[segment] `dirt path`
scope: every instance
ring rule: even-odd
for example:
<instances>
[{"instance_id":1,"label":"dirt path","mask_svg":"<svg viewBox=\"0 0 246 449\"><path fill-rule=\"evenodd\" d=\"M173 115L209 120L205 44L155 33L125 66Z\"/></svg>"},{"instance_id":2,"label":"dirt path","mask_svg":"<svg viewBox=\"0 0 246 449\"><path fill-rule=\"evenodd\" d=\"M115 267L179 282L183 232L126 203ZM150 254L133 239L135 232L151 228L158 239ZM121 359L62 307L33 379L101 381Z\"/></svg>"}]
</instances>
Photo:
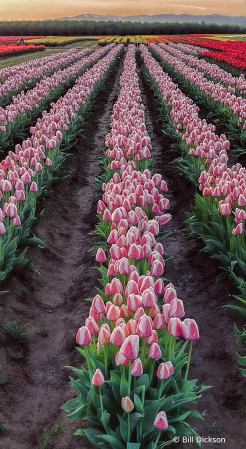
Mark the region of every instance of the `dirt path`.
<instances>
[{"instance_id":1,"label":"dirt path","mask_svg":"<svg viewBox=\"0 0 246 449\"><path fill-rule=\"evenodd\" d=\"M190 379L198 379L200 384L213 386L202 398L199 402L197 408L204 417L206 421L193 420L199 434L205 437L226 438L226 444L216 444L204 443L203 447L209 449L215 449L223 447L227 449L244 449L246 445L246 429L244 425L245 420L246 406L245 395L246 381L239 372L235 351L239 351L233 331L233 318L231 312L221 308L228 300L229 282L215 283L216 277L219 273L218 263L205 253L198 253L204 245L198 239L185 241L183 222L186 218L185 212L190 211L190 204L194 203L194 187L186 180L180 176L177 169L169 163L176 158L178 154L171 151L171 143L169 139L164 138L161 130L162 125L158 118L158 112L152 92L141 77L142 98L147 109L146 114L148 127L154 152L155 172L161 173L168 185L169 191L166 195L170 200L171 207L170 212L174 218L165 226L166 231L174 232L164 243L164 249L174 258L165 270L165 275L176 286L178 297L184 301L186 316L196 320L200 330L200 339L194 344L193 360L189 376ZM177 449L186 449L196 447L195 443L191 444L183 444L179 443L172 446Z\"/></svg>"},{"instance_id":2,"label":"dirt path","mask_svg":"<svg viewBox=\"0 0 246 449\"><path fill-rule=\"evenodd\" d=\"M119 66L116 75L109 80L105 94L98 101L98 108L90 119L85 135L72 151L73 155L65 164L74 172L68 179L56 187L51 197L40 205L40 210L45 206L45 215L36 232L37 236L42 239L51 247L48 251L34 248L28 250L42 277L26 270L10 276L1 289L11 291L0 298L2 328L11 321L18 318L21 324L31 335L30 343L18 344L1 329L0 334L0 376L7 377L7 383L0 387L0 422L5 423L5 429L0 435L0 449L32 449L37 448L44 429L49 429L65 418L66 413L59 410L60 406L73 397L73 392L68 383L70 373L64 365L79 366L82 362L81 357L74 348L76 331L83 324L88 314L90 304L83 299L93 296L97 273L90 268L95 265L94 254L88 252L94 240L87 234L94 229L96 219L95 176L99 175L99 167L95 164L104 145L105 132L114 102L119 79ZM66 420L58 434L52 440L52 445L47 445L47 448L55 447L59 449L78 449L81 440L72 434L78 427L79 423ZM22 349L24 357L19 360L13 360L8 353ZM49 337L43 337L36 332L44 327L49 329Z\"/></svg>"}]
</instances>

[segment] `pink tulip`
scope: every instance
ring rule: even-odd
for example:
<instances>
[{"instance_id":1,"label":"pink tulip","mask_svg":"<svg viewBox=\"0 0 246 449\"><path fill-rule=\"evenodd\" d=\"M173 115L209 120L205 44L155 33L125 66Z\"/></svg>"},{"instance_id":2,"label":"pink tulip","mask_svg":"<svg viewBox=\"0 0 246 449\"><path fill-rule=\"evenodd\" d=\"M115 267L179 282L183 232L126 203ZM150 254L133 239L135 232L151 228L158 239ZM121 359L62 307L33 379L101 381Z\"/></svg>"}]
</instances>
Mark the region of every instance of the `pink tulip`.
<instances>
[{"instance_id":1,"label":"pink tulip","mask_svg":"<svg viewBox=\"0 0 246 449\"><path fill-rule=\"evenodd\" d=\"M154 343L158 343L158 336L156 331L154 329L153 332L151 336L147 338L147 342L150 346L151 345Z\"/></svg>"},{"instance_id":2,"label":"pink tulip","mask_svg":"<svg viewBox=\"0 0 246 449\"><path fill-rule=\"evenodd\" d=\"M155 260L152 265L150 273L153 277L161 277L163 273L163 267L162 263L158 260Z\"/></svg>"},{"instance_id":3,"label":"pink tulip","mask_svg":"<svg viewBox=\"0 0 246 449\"><path fill-rule=\"evenodd\" d=\"M236 228L233 229L232 232L233 235L239 235L244 233L244 228L243 223L239 223L236 227Z\"/></svg>"},{"instance_id":4,"label":"pink tulip","mask_svg":"<svg viewBox=\"0 0 246 449\"><path fill-rule=\"evenodd\" d=\"M4 235L6 233L6 229L3 223L1 221L0 224L0 235Z\"/></svg>"},{"instance_id":5,"label":"pink tulip","mask_svg":"<svg viewBox=\"0 0 246 449\"><path fill-rule=\"evenodd\" d=\"M91 308L93 312L97 314L104 313L105 311L105 305L103 300L100 295L96 295L93 299L92 303L92 307Z\"/></svg>"},{"instance_id":6,"label":"pink tulip","mask_svg":"<svg viewBox=\"0 0 246 449\"><path fill-rule=\"evenodd\" d=\"M99 328L98 341L101 345L105 345L109 343L110 341L110 332L107 328L102 325L100 329Z\"/></svg>"},{"instance_id":7,"label":"pink tulip","mask_svg":"<svg viewBox=\"0 0 246 449\"><path fill-rule=\"evenodd\" d=\"M101 248L100 247L97 251L96 256L96 261L101 263L105 262L106 258L106 256L104 250Z\"/></svg>"},{"instance_id":8,"label":"pink tulip","mask_svg":"<svg viewBox=\"0 0 246 449\"><path fill-rule=\"evenodd\" d=\"M168 362L162 363L159 366L157 372L157 377L162 380L163 379L168 379L174 372L174 368L171 362L169 360Z\"/></svg>"},{"instance_id":9,"label":"pink tulip","mask_svg":"<svg viewBox=\"0 0 246 449\"><path fill-rule=\"evenodd\" d=\"M118 326L114 328L110 337L110 341L113 345L117 346L121 346L123 343L125 339L125 334L123 330L119 327Z\"/></svg>"},{"instance_id":10,"label":"pink tulip","mask_svg":"<svg viewBox=\"0 0 246 449\"><path fill-rule=\"evenodd\" d=\"M168 332L171 336L176 337L180 337L183 333L183 329L181 320L178 318L170 318L169 322L168 323Z\"/></svg>"},{"instance_id":11,"label":"pink tulip","mask_svg":"<svg viewBox=\"0 0 246 449\"><path fill-rule=\"evenodd\" d=\"M38 191L38 187L36 183L36 182L33 181L30 186L30 192L37 192Z\"/></svg>"},{"instance_id":12,"label":"pink tulip","mask_svg":"<svg viewBox=\"0 0 246 449\"><path fill-rule=\"evenodd\" d=\"M85 323L85 327L87 327L91 335L91 336L96 335L99 329L99 328L95 319L91 316L90 316L86 319Z\"/></svg>"},{"instance_id":13,"label":"pink tulip","mask_svg":"<svg viewBox=\"0 0 246 449\"><path fill-rule=\"evenodd\" d=\"M104 376L100 369L96 369L96 370L92 378L91 383L95 386L100 386L104 384L105 380Z\"/></svg>"},{"instance_id":14,"label":"pink tulip","mask_svg":"<svg viewBox=\"0 0 246 449\"><path fill-rule=\"evenodd\" d=\"M158 428L160 430L164 430L168 428L168 422L166 414L163 410L156 415L154 422L154 426Z\"/></svg>"},{"instance_id":15,"label":"pink tulip","mask_svg":"<svg viewBox=\"0 0 246 449\"><path fill-rule=\"evenodd\" d=\"M18 215L12 219L12 224L16 226L20 226L21 225L21 221L19 215Z\"/></svg>"},{"instance_id":16,"label":"pink tulip","mask_svg":"<svg viewBox=\"0 0 246 449\"><path fill-rule=\"evenodd\" d=\"M131 368L131 372L132 376L142 376L143 372L143 368L141 359L139 358L137 358L132 364Z\"/></svg>"},{"instance_id":17,"label":"pink tulip","mask_svg":"<svg viewBox=\"0 0 246 449\"><path fill-rule=\"evenodd\" d=\"M161 313L158 313L154 319L154 320L153 324L155 329L161 329L165 328L166 324L164 317Z\"/></svg>"},{"instance_id":18,"label":"pink tulip","mask_svg":"<svg viewBox=\"0 0 246 449\"><path fill-rule=\"evenodd\" d=\"M130 311L135 313L138 308L142 307L142 297L139 295L134 294L130 294L127 299L127 306L129 310Z\"/></svg>"},{"instance_id":19,"label":"pink tulip","mask_svg":"<svg viewBox=\"0 0 246 449\"><path fill-rule=\"evenodd\" d=\"M154 307L157 302L157 300L156 296L153 291L149 290L151 289L147 289L143 292L142 299L142 303L144 308L150 308Z\"/></svg>"},{"instance_id":20,"label":"pink tulip","mask_svg":"<svg viewBox=\"0 0 246 449\"><path fill-rule=\"evenodd\" d=\"M119 319L120 315L120 311L119 307L114 305L115 304L112 304L109 309L107 313L107 319L110 321L117 321Z\"/></svg>"},{"instance_id":21,"label":"pink tulip","mask_svg":"<svg viewBox=\"0 0 246 449\"><path fill-rule=\"evenodd\" d=\"M187 340L195 340L199 338L199 332L197 323L192 319L185 319L181 324L182 329L182 333L183 337Z\"/></svg>"},{"instance_id":22,"label":"pink tulip","mask_svg":"<svg viewBox=\"0 0 246 449\"><path fill-rule=\"evenodd\" d=\"M182 318L185 315L184 308L182 300L175 298L170 302L169 312L168 312L170 317Z\"/></svg>"},{"instance_id":23,"label":"pink tulip","mask_svg":"<svg viewBox=\"0 0 246 449\"><path fill-rule=\"evenodd\" d=\"M130 360L133 360L137 358L139 351L139 336L137 335L128 335L130 336L126 338L120 349L120 351L124 356L126 358Z\"/></svg>"},{"instance_id":24,"label":"pink tulip","mask_svg":"<svg viewBox=\"0 0 246 449\"><path fill-rule=\"evenodd\" d=\"M85 345L85 346L89 345L92 341L91 335L87 327L83 326L78 330L76 337L76 342L80 345Z\"/></svg>"},{"instance_id":25,"label":"pink tulip","mask_svg":"<svg viewBox=\"0 0 246 449\"><path fill-rule=\"evenodd\" d=\"M156 294L163 294L165 290L164 283L162 279L158 279L155 283L154 288Z\"/></svg>"},{"instance_id":26,"label":"pink tulip","mask_svg":"<svg viewBox=\"0 0 246 449\"><path fill-rule=\"evenodd\" d=\"M15 218L17 215L17 209L15 204L11 203L9 203L6 208L6 215L10 218Z\"/></svg>"},{"instance_id":27,"label":"pink tulip","mask_svg":"<svg viewBox=\"0 0 246 449\"><path fill-rule=\"evenodd\" d=\"M151 336L153 332L153 323L150 317L146 315L142 315L138 322L137 329L137 335L142 338L147 338Z\"/></svg>"},{"instance_id":28,"label":"pink tulip","mask_svg":"<svg viewBox=\"0 0 246 449\"><path fill-rule=\"evenodd\" d=\"M161 358L162 354L160 346L156 343L153 343L150 347L149 351L148 352L149 357L155 360L159 360L157 359Z\"/></svg>"},{"instance_id":29,"label":"pink tulip","mask_svg":"<svg viewBox=\"0 0 246 449\"><path fill-rule=\"evenodd\" d=\"M115 360L117 366L121 365L124 366L129 365L130 361L130 360L125 357L124 356L121 351L120 349L116 355Z\"/></svg>"}]
</instances>

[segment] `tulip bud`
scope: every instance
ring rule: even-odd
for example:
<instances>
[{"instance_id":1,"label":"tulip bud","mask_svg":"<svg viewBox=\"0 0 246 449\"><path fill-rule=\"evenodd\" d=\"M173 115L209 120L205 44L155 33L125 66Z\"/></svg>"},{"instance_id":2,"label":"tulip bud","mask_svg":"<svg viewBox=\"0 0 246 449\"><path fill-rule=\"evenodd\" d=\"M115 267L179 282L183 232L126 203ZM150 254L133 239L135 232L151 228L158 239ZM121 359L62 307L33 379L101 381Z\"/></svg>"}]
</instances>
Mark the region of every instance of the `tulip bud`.
<instances>
[{"instance_id":1,"label":"tulip bud","mask_svg":"<svg viewBox=\"0 0 246 449\"><path fill-rule=\"evenodd\" d=\"M101 263L105 262L106 258L106 256L104 250L101 248L100 247L97 251L96 256L96 261Z\"/></svg>"},{"instance_id":2,"label":"tulip bud","mask_svg":"<svg viewBox=\"0 0 246 449\"><path fill-rule=\"evenodd\" d=\"M104 384L105 380L104 376L100 369L96 369L96 370L92 378L91 383L96 386L100 386Z\"/></svg>"},{"instance_id":3,"label":"tulip bud","mask_svg":"<svg viewBox=\"0 0 246 449\"><path fill-rule=\"evenodd\" d=\"M159 366L157 372L157 377L162 380L163 379L168 379L174 372L174 368L171 362L169 360L168 362L162 363Z\"/></svg>"},{"instance_id":4,"label":"tulip bud","mask_svg":"<svg viewBox=\"0 0 246 449\"><path fill-rule=\"evenodd\" d=\"M156 427L160 430L164 430L168 428L168 422L166 414L164 411L162 411L157 414L154 421L154 426Z\"/></svg>"},{"instance_id":5,"label":"tulip bud","mask_svg":"<svg viewBox=\"0 0 246 449\"><path fill-rule=\"evenodd\" d=\"M132 364L131 368L131 372L132 376L141 376L143 373L143 368L142 363L140 358L139 358L135 360L134 361Z\"/></svg>"},{"instance_id":6,"label":"tulip bud","mask_svg":"<svg viewBox=\"0 0 246 449\"><path fill-rule=\"evenodd\" d=\"M121 405L122 409L126 412L129 413L134 409L134 405L129 396L125 396L127 397L123 397L121 401Z\"/></svg>"},{"instance_id":7,"label":"tulip bud","mask_svg":"<svg viewBox=\"0 0 246 449\"><path fill-rule=\"evenodd\" d=\"M92 341L91 335L87 327L83 326L78 330L76 337L76 340L77 344L82 345L89 345Z\"/></svg>"}]
</instances>

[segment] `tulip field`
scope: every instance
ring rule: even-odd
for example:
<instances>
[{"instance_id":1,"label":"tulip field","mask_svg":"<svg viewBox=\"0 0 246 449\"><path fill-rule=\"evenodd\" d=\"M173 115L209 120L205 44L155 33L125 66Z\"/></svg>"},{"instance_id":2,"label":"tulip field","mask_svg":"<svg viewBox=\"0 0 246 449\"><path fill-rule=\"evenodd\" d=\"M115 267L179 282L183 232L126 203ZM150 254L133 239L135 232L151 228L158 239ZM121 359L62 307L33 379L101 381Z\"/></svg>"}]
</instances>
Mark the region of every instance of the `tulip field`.
<instances>
[{"instance_id":1,"label":"tulip field","mask_svg":"<svg viewBox=\"0 0 246 449\"><path fill-rule=\"evenodd\" d=\"M102 38L96 47L74 48L0 69L0 286L0 447L4 449L60 448L149 449L206 447L245 448L246 336L246 80L244 74L244 43L219 41L211 37L126 36ZM223 52L223 59L206 49Z\"/></svg>"}]
</instances>

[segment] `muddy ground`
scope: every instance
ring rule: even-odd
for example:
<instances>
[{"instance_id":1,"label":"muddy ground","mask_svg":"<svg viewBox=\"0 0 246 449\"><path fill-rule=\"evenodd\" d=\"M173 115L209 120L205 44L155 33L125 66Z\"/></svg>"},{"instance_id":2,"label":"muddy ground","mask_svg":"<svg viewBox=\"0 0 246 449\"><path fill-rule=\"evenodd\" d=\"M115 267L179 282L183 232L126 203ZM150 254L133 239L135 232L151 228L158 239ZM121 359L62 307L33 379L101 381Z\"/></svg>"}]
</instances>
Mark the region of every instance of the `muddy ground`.
<instances>
[{"instance_id":1,"label":"muddy ground","mask_svg":"<svg viewBox=\"0 0 246 449\"><path fill-rule=\"evenodd\" d=\"M80 367L81 357L75 349L75 336L77 330L84 322L89 310L89 303L83 299L94 295L97 282L97 272L93 270L95 254L88 252L94 240L88 233L94 229L96 221L96 195L94 179L100 172L96 162L104 144L105 132L115 100L120 71L119 67L114 79L108 82L106 92L97 103L98 109L90 118L84 136L74 147L66 165L72 172L70 177L54 188L52 196L39 205L39 211L45 206L45 214L35 234L49 245L49 249L29 248L28 253L41 275L25 270L11 274L8 280L1 286L1 290L10 290L0 298L0 324L0 377L8 378L6 384L0 386L0 423L4 423L5 428L0 434L0 449L35 449L41 447L39 443L43 440L44 432L51 429L60 422L62 427L50 440L45 447L49 449L88 449L92 446L84 439L73 436L73 432L82 425L78 422L69 421L59 407L77 394L69 387L69 373L65 365ZM215 283L215 279L219 272L218 263L201 251L203 244L198 240L186 240L183 232L185 215L194 199L194 189L170 163L177 155L171 151L170 141L163 138L157 110L152 94L142 79L141 84L143 101L146 107L146 119L152 141L156 172L160 172L167 181L169 189L167 195L170 200L173 219L166 226L166 231L172 231L172 235L165 241L165 250L173 257L164 274L175 285L179 296L184 302L187 316L195 319L198 323L201 337L194 345L193 359L189 377L198 379L200 384L213 385L211 389L204 393L196 408L204 415L205 421L194 420L199 435L226 439L226 443L202 444L204 448L244 449L246 445L246 429L244 425L246 409L246 382L240 373L236 359L236 351L240 351L233 332L233 315L221 307L228 302L229 282ZM18 343L4 332L5 325L18 318L19 324L30 333L30 343ZM178 449L193 448L197 445L177 443L172 446ZM22 351L22 357L18 360L12 358L14 353ZM48 336L43 336L38 333L44 327L48 329Z\"/></svg>"}]
</instances>

